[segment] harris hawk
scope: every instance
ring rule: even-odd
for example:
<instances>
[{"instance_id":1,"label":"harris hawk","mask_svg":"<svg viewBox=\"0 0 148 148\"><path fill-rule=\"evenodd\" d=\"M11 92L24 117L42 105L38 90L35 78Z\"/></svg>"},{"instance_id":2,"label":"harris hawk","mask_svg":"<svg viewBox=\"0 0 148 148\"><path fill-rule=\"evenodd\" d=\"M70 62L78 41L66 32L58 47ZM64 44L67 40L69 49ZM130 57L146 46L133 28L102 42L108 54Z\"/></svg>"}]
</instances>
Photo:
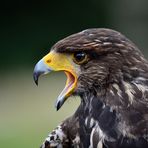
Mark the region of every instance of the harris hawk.
<instances>
[{"instance_id":1,"label":"harris hawk","mask_svg":"<svg viewBox=\"0 0 148 148\"><path fill-rule=\"evenodd\" d=\"M148 148L148 62L138 48L132 42L119 32L110 29L98 28L95 29L88 29L78 33L74 34L63 39L58 42L51 48L50 52L37 63L34 70L34 79L37 85L38 83L38 79L40 75L46 74L52 71L64 71L67 77L66 85L56 101L56 108L59 109L70 96L80 96L81 101L80 105L74 115L65 120L50 133L41 147L42 148L48 148L53 147L62 148L101 148L99 147L108 148Z\"/></svg>"}]
</instances>

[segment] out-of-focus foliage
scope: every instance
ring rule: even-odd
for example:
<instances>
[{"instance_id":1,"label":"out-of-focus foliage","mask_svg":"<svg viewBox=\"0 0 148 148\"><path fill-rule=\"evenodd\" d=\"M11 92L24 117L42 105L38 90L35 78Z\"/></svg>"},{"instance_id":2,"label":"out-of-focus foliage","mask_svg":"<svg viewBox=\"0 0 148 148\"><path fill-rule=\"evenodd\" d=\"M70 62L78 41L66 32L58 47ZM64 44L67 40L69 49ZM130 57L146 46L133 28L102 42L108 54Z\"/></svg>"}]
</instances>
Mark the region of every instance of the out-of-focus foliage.
<instances>
[{"instance_id":1,"label":"out-of-focus foliage","mask_svg":"<svg viewBox=\"0 0 148 148\"><path fill-rule=\"evenodd\" d=\"M65 78L62 73L56 74L54 73L47 77L41 78L39 87L36 87L32 79L32 74L33 68L36 62L49 51L52 45L59 40L73 33L75 33L88 28L111 28L120 31L133 41L144 53L148 58L148 50L147 52L148 44L148 0L44 0L40 1L18 0L7 0L0 3L0 66L0 144L0 148L35 148L39 146L48 133L52 129L66 117L73 113L76 109L79 103L78 98L70 99L64 105L58 112L55 111L54 104L56 98L64 86Z\"/></svg>"},{"instance_id":2,"label":"out-of-focus foliage","mask_svg":"<svg viewBox=\"0 0 148 148\"><path fill-rule=\"evenodd\" d=\"M17 71L17 73L11 73L11 77L7 74L2 76L4 79L0 78L1 85L0 88L0 148L38 148L41 144L49 132L54 129L57 125L67 117L73 113L76 108L79 104L78 98L72 98L64 104L64 106L58 113L54 107L55 100L57 96L60 92L64 86L65 76L61 73L56 74L54 73L50 75L52 76L48 78L46 77L41 79L40 84L37 88L32 80L31 73L26 71Z\"/></svg>"},{"instance_id":3,"label":"out-of-focus foliage","mask_svg":"<svg viewBox=\"0 0 148 148\"><path fill-rule=\"evenodd\" d=\"M134 41L144 50L148 45L147 41L148 35L148 28L147 30L148 22L148 10L147 12L148 0L109 0L111 1L105 0L61 0L63 1L56 0L52 1L48 0L40 1L13 0L13 1L8 0L1 3L0 16L1 20L0 27L0 32L1 36L0 41L0 46L1 50L0 57L1 59L0 66L5 67L14 67L22 65L28 66L32 66L38 59L48 52L50 48L55 42L64 37L71 34L82 30L88 28L101 27L112 28L116 30L120 31L129 37Z\"/></svg>"}]
</instances>

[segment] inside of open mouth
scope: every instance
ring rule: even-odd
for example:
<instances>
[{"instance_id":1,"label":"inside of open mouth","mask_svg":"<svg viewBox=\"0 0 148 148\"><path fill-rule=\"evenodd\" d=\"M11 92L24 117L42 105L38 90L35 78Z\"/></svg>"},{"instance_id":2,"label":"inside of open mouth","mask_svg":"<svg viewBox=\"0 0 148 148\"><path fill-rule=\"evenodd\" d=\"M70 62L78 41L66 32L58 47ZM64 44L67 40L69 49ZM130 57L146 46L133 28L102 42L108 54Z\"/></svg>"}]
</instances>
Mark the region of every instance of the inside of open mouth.
<instances>
[{"instance_id":1,"label":"inside of open mouth","mask_svg":"<svg viewBox=\"0 0 148 148\"><path fill-rule=\"evenodd\" d=\"M75 80L75 76L74 78L73 74L69 73L71 72L65 71L65 73L67 77L66 85L64 89L68 94L70 93L74 86Z\"/></svg>"},{"instance_id":2,"label":"inside of open mouth","mask_svg":"<svg viewBox=\"0 0 148 148\"><path fill-rule=\"evenodd\" d=\"M59 110L59 107L63 106L62 105L65 101L72 93L74 90L76 86L76 80L75 75L70 72L66 71L64 71L67 77L66 86L65 87L58 97L56 103L57 101L56 106Z\"/></svg>"}]
</instances>

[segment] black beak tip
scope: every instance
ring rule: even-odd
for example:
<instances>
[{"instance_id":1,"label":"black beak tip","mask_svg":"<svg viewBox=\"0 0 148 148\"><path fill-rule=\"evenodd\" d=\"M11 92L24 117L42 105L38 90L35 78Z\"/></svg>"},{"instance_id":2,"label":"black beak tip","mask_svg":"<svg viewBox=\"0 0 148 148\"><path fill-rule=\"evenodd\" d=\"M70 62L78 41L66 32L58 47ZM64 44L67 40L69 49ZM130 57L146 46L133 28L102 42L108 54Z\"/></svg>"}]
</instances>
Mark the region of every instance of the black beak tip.
<instances>
[{"instance_id":1,"label":"black beak tip","mask_svg":"<svg viewBox=\"0 0 148 148\"><path fill-rule=\"evenodd\" d=\"M60 108L60 103L57 103L56 108L57 112Z\"/></svg>"},{"instance_id":2,"label":"black beak tip","mask_svg":"<svg viewBox=\"0 0 148 148\"><path fill-rule=\"evenodd\" d=\"M34 73L33 76L34 81L37 86L38 86L38 79L39 75L36 73Z\"/></svg>"},{"instance_id":3,"label":"black beak tip","mask_svg":"<svg viewBox=\"0 0 148 148\"><path fill-rule=\"evenodd\" d=\"M38 87L38 80L36 80L35 83Z\"/></svg>"},{"instance_id":4,"label":"black beak tip","mask_svg":"<svg viewBox=\"0 0 148 148\"><path fill-rule=\"evenodd\" d=\"M63 104L61 101L58 101L56 104L56 110L58 111L61 107Z\"/></svg>"}]
</instances>

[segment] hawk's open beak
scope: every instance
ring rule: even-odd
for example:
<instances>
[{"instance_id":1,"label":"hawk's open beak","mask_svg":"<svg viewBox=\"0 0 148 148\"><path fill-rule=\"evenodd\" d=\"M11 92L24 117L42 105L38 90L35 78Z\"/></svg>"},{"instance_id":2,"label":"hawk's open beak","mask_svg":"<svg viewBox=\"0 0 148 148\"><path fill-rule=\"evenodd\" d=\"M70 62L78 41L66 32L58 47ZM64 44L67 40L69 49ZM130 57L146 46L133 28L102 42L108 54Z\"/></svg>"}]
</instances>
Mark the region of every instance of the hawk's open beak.
<instances>
[{"instance_id":1,"label":"hawk's open beak","mask_svg":"<svg viewBox=\"0 0 148 148\"><path fill-rule=\"evenodd\" d=\"M64 71L67 77L67 80L65 88L63 90L57 99L56 103L56 107L58 111L68 97L70 96L75 89L77 84L77 76L71 63L69 57L65 55L60 53L57 53L53 51L52 51L48 54L36 64L33 75L35 83L38 84L38 79L40 75L43 75L48 73L52 71Z\"/></svg>"}]
</instances>

